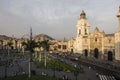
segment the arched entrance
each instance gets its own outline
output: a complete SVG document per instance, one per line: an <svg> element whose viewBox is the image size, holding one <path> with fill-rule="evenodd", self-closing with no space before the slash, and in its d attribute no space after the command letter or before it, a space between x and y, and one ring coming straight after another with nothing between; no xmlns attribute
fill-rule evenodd
<svg viewBox="0 0 120 80"><path fill-rule="evenodd" d="M73 49L71 49L72 54L73 53Z"/></svg>
<svg viewBox="0 0 120 80"><path fill-rule="evenodd" d="M89 56L88 55L88 50L86 49L85 48L84 53L85 57Z"/></svg>
<svg viewBox="0 0 120 80"><path fill-rule="evenodd" d="M113 55L112 51L108 51L108 61L113 61Z"/></svg>
<svg viewBox="0 0 120 80"><path fill-rule="evenodd" d="M94 56L97 60L99 56L99 53L98 48L95 48L94 51Z"/></svg>

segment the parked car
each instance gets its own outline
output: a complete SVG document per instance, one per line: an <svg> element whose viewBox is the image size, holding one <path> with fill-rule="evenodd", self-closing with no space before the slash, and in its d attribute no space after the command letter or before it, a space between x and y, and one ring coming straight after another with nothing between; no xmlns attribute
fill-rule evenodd
<svg viewBox="0 0 120 80"><path fill-rule="evenodd" d="M47 73L43 72L42 71L41 75L46 76L47 76Z"/></svg>

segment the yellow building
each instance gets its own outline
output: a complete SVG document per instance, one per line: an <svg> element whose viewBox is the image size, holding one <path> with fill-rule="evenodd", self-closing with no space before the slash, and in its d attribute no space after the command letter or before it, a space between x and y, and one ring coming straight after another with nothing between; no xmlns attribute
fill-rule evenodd
<svg viewBox="0 0 120 80"><path fill-rule="evenodd" d="M68 41L67 48L68 52L69 52L73 53L74 45L73 47L75 39L73 38L69 40Z"/></svg>
<svg viewBox="0 0 120 80"><path fill-rule="evenodd" d="M57 44L57 51L60 52L68 52L67 48L68 44L68 42L66 41L58 41Z"/></svg>

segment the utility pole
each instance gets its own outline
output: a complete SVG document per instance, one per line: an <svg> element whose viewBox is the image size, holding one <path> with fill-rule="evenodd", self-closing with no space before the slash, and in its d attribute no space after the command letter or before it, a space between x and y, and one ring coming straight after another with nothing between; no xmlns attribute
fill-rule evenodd
<svg viewBox="0 0 120 80"><path fill-rule="evenodd" d="M31 67L32 55L32 28L30 28L30 44L29 45L30 51L29 64L29 74L28 76L30 79L31 75Z"/></svg>
<svg viewBox="0 0 120 80"><path fill-rule="evenodd" d="M44 57L45 55L45 65L44 63L46 69L46 67L46 50L44 54L45 54Z"/></svg>
<svg viewBox="0 0 120 80"><path fill-rule="evenodd" d="M47 56L48 50L49 52L48 47L48 40L46 40L45 43L45 49L46 49L44 54L45 58L45 63L44 64L46 69L47 64L46 62Z"/></svg>

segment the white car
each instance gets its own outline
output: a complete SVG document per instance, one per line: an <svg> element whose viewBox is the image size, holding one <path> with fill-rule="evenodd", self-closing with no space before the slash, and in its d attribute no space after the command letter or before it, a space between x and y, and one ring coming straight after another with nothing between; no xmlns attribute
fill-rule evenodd
<svg viewBox="0 0 120 80"><path fill-rule="evenodd" d="M48 75L44 72L42 72L41 75L46 76Z"/></svg>
<svg viewBox="0 0 120 80"><path fill-rule="evenodd" d="M79 58L75 58L76 62L78 59Z"/></svg>

